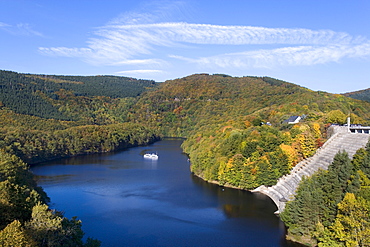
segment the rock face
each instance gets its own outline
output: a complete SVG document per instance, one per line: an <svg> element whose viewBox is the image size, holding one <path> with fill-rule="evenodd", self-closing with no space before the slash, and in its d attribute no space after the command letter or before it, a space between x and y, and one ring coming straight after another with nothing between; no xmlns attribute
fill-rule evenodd
<svg viewBox="0 0 370 247"><path fill-rule="evenodd" d="M286 202L291 200L294 198L295 192L303 176L309 177L310 176L320 169L326 170L333 160L335 155L340 151L346 151L351 159L358 149L365 147L369 140L370 134L349 133L344 129L337 128L330 130L336 134L334 134L329 139L321 148L316 151L315 155L298 163L290 172L289 174L282 177L277 181L276 185L269 187L263 185L252 191L262 193L270 197L278 207L277 214L284 210Z"/></svg>

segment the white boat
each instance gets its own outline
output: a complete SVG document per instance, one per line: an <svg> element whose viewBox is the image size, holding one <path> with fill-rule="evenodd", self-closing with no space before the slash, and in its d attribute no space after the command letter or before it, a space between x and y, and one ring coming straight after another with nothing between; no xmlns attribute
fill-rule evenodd
<svg viewBox="0 0 370 247"><path fill-rule="evenodd" d="M155 160L158 159L158 155L153 153L146 153L145 155L144 153L144 158L149 159Z"/></svg>

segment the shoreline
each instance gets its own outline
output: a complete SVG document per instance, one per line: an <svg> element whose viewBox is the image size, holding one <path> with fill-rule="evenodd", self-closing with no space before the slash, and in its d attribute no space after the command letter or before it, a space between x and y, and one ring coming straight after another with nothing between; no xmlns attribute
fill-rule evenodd
<svg viewBox="0 0 370 247"><path fill-rule="evenodd" d="M301 242L299 242L295 236L289 235L288 230L288 229L283 221L280 221L284 224L285 232L285 240L291 244L289 245L296 247L300 247L307 246L305 243ZM201 176L196 174L193 172L191 172L191 174L198 178L202 179L203 181L208 183L217 185L221 187L230 188L245 191L247 191L254 194L256 192L253 192L250 190L240 188L235 186L229 185L221 185L218 181L212 180L206 180L202 177ZM281 220L278 214L273 214L276 215ZM272 199L267 196L265 197L269 198L272 202ZM305 239L304 237L301 238ZM295 241L296 240L298 241Z"/></svg>
<svg viewBox="0 0 370 247"><path fill-rule="evenodd" d="M118 146L114 149L108 151L88 152L76 154L72 155L58 156L47 158L42 159L42 160L27 162L27 160L21 160L30 166L40 164L42 163L60 159L76 157L81 156L97 154L102 154L114 152L123 151L130 148L142 146L146 146L154 143L163 139L159 136L156 136L156 137L152 139L148 142L143 144L130 144L128 143L124 145L120 145Z"/></svg>

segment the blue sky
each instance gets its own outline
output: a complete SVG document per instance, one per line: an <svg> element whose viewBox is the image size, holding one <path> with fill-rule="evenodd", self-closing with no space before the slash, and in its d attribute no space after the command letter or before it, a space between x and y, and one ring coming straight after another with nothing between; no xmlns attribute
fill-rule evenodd
<svg viewBox="0 0 370 247"><path fill-rule="evenodd" d="M181 1L101 0L0 0L0 69L26 73L69 75L116 75L160 81L179 78L196 73L220 73L236 76L268 76L295 83L310 89L338 93L370 88L370 0L186 0Z"/></svg>

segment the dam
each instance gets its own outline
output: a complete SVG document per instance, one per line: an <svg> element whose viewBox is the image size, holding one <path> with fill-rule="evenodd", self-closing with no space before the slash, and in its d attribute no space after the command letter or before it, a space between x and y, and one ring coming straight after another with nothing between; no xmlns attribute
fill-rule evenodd
<svg viewBox="0 0 370 247"><path fill-rule="evenodd" d="M340 151L346 151L351 159L358 149L365 147L369 140L370 135L369 133L370 127L357 126L353 125L341 126L334 125L328 128L328 135L331 136L321 148L319 148L313 156L302 161L292 168L289 174L282 176L275 185L268 187L263 185L252 191L254 192L263 193L271 198L279 209L274 213L279 214L284 210L286 202L294 199L295 192L300 182L304 176L308 177L312 175L320 169L326 170L333 160L335 155Z"/></svg>

